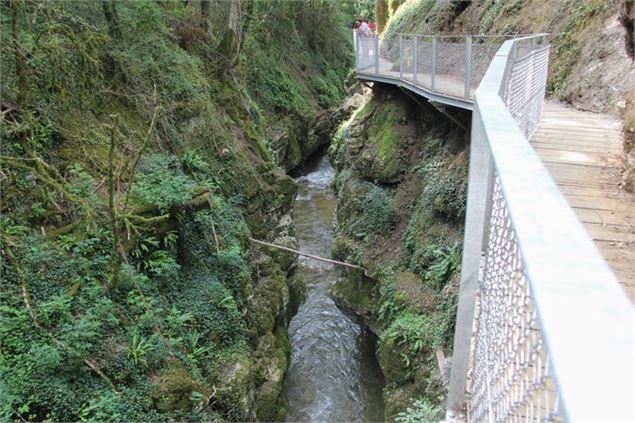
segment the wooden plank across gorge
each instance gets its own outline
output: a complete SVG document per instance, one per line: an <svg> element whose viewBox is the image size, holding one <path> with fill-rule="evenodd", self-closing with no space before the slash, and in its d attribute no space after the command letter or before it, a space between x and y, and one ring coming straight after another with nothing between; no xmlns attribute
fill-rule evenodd
<svg viewBox="0 0 635 423"><path fill-rule="evenodd" d="M627 295L635 302L635 195L626 192L619 186L623 169L621 160L623 139L620 121L610 116L581 111L553 102L545 102L542 119L540 125L530 140L532 145L591 237L624 288Z"/></svg>

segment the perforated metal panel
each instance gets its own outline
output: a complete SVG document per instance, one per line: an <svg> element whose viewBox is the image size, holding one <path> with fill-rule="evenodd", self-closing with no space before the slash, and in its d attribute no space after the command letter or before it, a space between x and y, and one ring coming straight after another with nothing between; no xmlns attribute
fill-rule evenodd
<svg viewBox="0 0 635 423"><path fill-rule="evenodd" d="M482 421L497 422L521 419L531 421L562 421L557 390L551 375L548 355L521 255L521 248L517 241L498 177L494 183L486 251L479 281L479 305L475 318L476 334L471 365L471 373L468 390L471 394L468 410L470 421L478 422Z"/></svg>
<svg viewBox="0 0 635 423"><path fill-rule="evenodd" d="M548 70L549 46L546 42L546 38L540 37L520 41L514 45L512 52L512 66L505 83L503 98L510 112L527 138L536 129L541 116Z"/></svg>

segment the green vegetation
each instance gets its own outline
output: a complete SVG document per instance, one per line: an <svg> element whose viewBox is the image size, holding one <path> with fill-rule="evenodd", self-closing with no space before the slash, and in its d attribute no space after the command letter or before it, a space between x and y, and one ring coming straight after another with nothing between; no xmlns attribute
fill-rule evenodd
<svg viewBox="0 0 635 423"><path fill-rule="evenodd" d="M342 82L351 61L342 47L350 37L335 3L239 2L70 1L34 2L20 0L0 3L2 80L1 164L2 202L0 229L2 289L0 293L0 419L47 421L283 420L285 413L280 394L290 348L285 326L289 295L286 274L291 262L273 259L249 243L249 237L274 236L278 218L290 210L296 184L276 166L269 136L274 131L295 131L296 119L306 119L337 103L344 93ZM301 283L292 283L295 307L302 297ZM242 7L238 26L227 18ZM317 19L320 25L302 32Z"/></svg>
<svg viewBox="0 0 635 423"><path fill-rule="evenodd" d="M554 37L552 51L552 55L557 59L552 67L547 89L549 93L559 97L563 95L571 76L571 71L581 54L581 46L577 36L580 31L585 29L588 24L589 20L596 16L601 16L607 11L607 6L606 2L599 0L594 0L587 2L582 2L576 5L569 10L558 34Z"/></svg>
<svg viewBox="0 0 635 423"><path fill-rule="evenodd" d="M443 408L434 405L423 399L421 400L416 400L412 406L407 408L406 411L398 413L395 421L399 423L435 423L443 419Z"/></svg>
<svg viewBox="0 0 635 423"><path fill-rule="evenodd" d="M445 395L441 374L436 359L436 352L440 347L447 354L451 354L456 310L461 253L462 223L465 216L467 168L463 131L450 121L413 103L393 89L376 89L372 100L340 129L329 152L338 171L336 179L338 229L333 255L341 259L360 264L369 270L371 280L360 275L350 275L334 287L333 293L340 302L356 311L379 337L379 361L386 380L384 395L387 418L408 421L430 421L437 417ZM388 151L381 145L389 145L399 169L398 178L387 180L381 166L375 166L381 151Z"/></svg>

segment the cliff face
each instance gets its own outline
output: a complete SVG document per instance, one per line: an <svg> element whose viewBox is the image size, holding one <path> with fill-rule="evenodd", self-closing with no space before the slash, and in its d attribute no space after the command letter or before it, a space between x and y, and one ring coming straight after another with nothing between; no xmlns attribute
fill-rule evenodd
<svg viewBox="0 0 635 423"><path fill-rule="evenodd" d="M463 217L465 212L467 166L467 136L465 130L428 105L414 101L396 89L377 85L370 100L339 131L329 151L337 173L337 237L333 255L340 259L360 264L368 270L368 278L356 273L338 282L333 292L341 303L363 317L368 325L379 337L378 353L380 365L386 378L385 398L387 418L391 419L411 405L415 399L422 399L436 418L443 398L445 369L439 369L436 358L437 350L451 355L453 328L461 250ZM467 114L456 112L456 119L467 125Z"/></svg>
<svg viewBox="0 0 635 423"><path fill-rule="evenodd" d="M294 257L252 246L249 237L294 244L290 212L297 187L277 164L271 132L275 122L280 131L293 132L295 124L308 130L308 120L338 104L344 92L343 83L350 61L342 44L349 41L348 32L341 36L339 12L333 4L316 4L304 9L286 2L232 2L3 2L0 6L2 25L2 196L0 230L2 282L1 303L0 415L4 419L76 421L82 419L125 421L202 420L281 420L285 411L280 394L290 348L286 329L301 283L286 280ZM325 32L297 33L310 17L323 19ZM328 76L308 80L311 73ZM294 119L307 113L300 124Z"/></svg>
<svg viewBox="0 0 635 423"><path fill-rule="evenodd" d="M622 112L627 93L635 86L635 70L630 53L633 43L633 31L628 29L630 20L622 18L632 12L628 6L629 0L568 0L560 1L538 0L490 0L474 2L461 2L422 0L413 0L403 5L395 12L388 25L385 36L390 37L399 32L470 34L525 34L543 32L549 33L551 42L550 71L548 83L548 97L571 103L580 109L617 115ZM626 13L620 9L629 9Z"/></svg>
<svg viewBox="0 0 635 423"><path fill-rule="evenodd" d="M375 83L373 97L339 131L329 152L338 171L336 187L338 194L338 236L334 252L340 258L362 264L369 272L368 276L351 275L335 286L334 293L342 304L355 310L379 336L378 355L387 383L384 391L387 417L399 416L404 422L441 418L446 377L443 361L436 358L451 355L465 203L470 118L455 110L458 126L423 102L417 103L402 92ZM390 17L383 38L388 39L400 33L440 34L515 34L550 32L551 52L547 97L571 103L577 108L610 114L624 114L627 160L632 162L633 148L632 90L635 85L635 71L632 60L632 7L619 0L557 1L533 0L464 2L424 0L412 0L389 8ZM625 173L625 187L633 186L633 169Z"/></svg>

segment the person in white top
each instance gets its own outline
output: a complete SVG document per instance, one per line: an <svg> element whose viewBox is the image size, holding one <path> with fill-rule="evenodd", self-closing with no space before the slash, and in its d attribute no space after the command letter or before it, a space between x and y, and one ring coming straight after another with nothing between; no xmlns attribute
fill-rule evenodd
<svg viewBox="0 0 635 423"><path fill-rule="evenodd" d="M361 42L362 55L366 58L369 56L369 51L370 39L368 38L370 35L370 29L367 22L365 22L361 17L358 18L359 26L357 29L357 34L361 36L361 37L357 39Z"/></svg>
<svg viewBox="0 0 635 423"><path fill-rule="evenodd" d="M369 36L370 34L370 29L368 23L362 20L360 24L360 30L364 35ZM360 17L359 19L361 19Z"/></svg>

